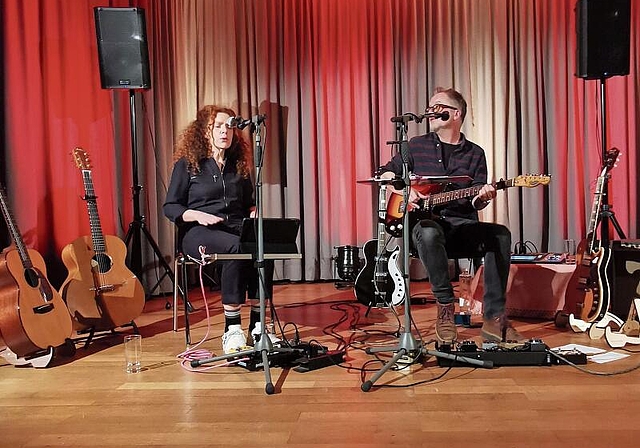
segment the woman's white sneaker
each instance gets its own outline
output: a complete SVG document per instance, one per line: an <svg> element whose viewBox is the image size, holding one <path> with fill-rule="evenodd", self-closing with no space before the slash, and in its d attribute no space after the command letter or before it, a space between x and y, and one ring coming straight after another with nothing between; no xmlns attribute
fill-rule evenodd
<svg viewBox="0 0 640 448"><path fill-rule="evenodd" d="M229 354L237 352L241 350L247 349L247 340L245 334L240 325L230 325L227 331L223 334L222 339L222 344L223 350L225 354Z"/></svg>

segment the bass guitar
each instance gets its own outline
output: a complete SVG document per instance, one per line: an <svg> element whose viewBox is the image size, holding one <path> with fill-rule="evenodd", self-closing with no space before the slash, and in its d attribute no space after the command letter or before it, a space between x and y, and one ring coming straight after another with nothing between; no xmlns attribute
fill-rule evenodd
<svg viewBox="0 0 640 448"><path fill-rule="evenodd" d="M598 321L604 318L608 310L611 292L610 277L610 272L611 251L610 247L601 245L597 238L596 229L598 223L604 187L611 169L615 166L619 153L618 148L612 148L606 152L603 167L598 177L588 226L587 237L579 243L576 253L576 268L567 285L565 296L565 310L569 313L575 313L579 319L588 323Z"/></svg>
<svg viewBox="0 0 640 448"><path fill-rule="evenodd" d="M462 199L476 196L484 185L478 185L466 188L459 189L435 193L432 193L433 185L425 185L422 187L414 186L420 193L427 196L418 203L418 207L411 211L427 213L431 212L435 206L441 205ZM403 216L405 211L405 207L402 194L393 191L389 199L385 221L387 232L396 238L402 235ZM511 187L526 187L530 188L550 184L550 176L546 175L529 175L520 175L512 179L505 180L501 180L492 184L497 190L505 189Z"/></svg>
<svg viewBox="0 0 640 448"><path fill-rule="evenodd" d="M354 285L354 292L357 300L367 306L385 307L391 305L398 306L404 301L405 293L405 284L403 276L398 266L398 259L401 247L397 246L392 251L386 250L385 238L386 239L384 218L386 213L386 185L380 185L378 213L379 217L378 232L377 238L370 240L364 245L363 250L366 261L364 266L357 276Z"/></svg>
<svg viewBox="0 0 640 448"><path fill-rule="evenodd" d="M79 329L109 330L130 323L141 314L145 301L145 293L139 280L125 265L127 251L126 246L120 238L110 235L105 236L102 231L92 177L90 160L86 152L81 148L75 148L73 152L75 163L82 173L91 231L91 236L83 236L66 246L62 252L62 259L69 272L68 276L61 288L61 293L74 320L74 326Z"/></svg>
<svg viewBox="0 0 640 448"><path fill-rule="evenodd" d="M50 284L47 278L46 266L42 256L35 250L26 248L8 203L4 190L0 185L0 204L7 226L15 245L4 249L0 257L0 350L3 342L17 357L26 357L47 351L66 343L72 332L72 322L67 309L60 295Z"/></svg>

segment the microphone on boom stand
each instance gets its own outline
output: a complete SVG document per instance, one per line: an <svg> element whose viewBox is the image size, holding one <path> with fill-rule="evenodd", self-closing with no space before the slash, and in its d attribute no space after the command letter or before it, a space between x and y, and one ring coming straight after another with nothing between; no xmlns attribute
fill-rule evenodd
<svg viewBox="0 0 640 448"><path fill-rule="evenodd" d="M407 123L413 121L417 123L421 123L424 119L431 118L442 119L440 120L447 121L450 117L448 110L443 112L434 112L417 115L410 112L404 114L400 116L391 117L390 121L394 123Z"/></svg>

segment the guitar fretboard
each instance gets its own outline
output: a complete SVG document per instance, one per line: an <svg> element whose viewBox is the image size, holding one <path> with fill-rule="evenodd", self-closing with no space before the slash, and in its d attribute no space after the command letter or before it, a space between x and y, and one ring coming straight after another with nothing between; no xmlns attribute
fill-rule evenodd
<svg viewBox="0 0 640 448"><path fill-rule="evenodd" d="M20 256L22 264L25 270L32 269L33 265L23 241L21 234L18 229L16 222L10 207L9 207L4 188L0 185L0 203L3 215L9 231L15 244Z"/></svg>
<svg viewBox="0 0 640 448"><path fill-rule="evenodd" d="M84 170L83 168L82 172L85 191L85 199L87 203L90 224L91 234L93 245L93 249L96 254L101 254L106 252L106 247L97 207L97 202L90 170Z"/></svg>
<svg viewBox="0 0 640 448"><path fill-rule="evenodd" d="M477 185L471 187L454 190L430 195L428 199L428 206L429 208L434 205L439 205L461 199L476 196L484 185ZM510 180L496 182L492 185L498 190L513 186L513 179L508 179Z"/></svg>

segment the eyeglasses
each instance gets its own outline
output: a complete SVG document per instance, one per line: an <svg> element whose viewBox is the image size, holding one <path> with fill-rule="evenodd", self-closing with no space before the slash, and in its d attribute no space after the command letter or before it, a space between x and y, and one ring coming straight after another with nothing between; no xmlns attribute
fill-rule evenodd
<svg viewBox="0 0 640 448"><path fill-rule="evenodd" d="M447 105L445 104L437 103L431 106L427 106L425 109L425 113L437 113L441 112L446 109L457 110L458 110L458 108L453 106Z"/></svg>

